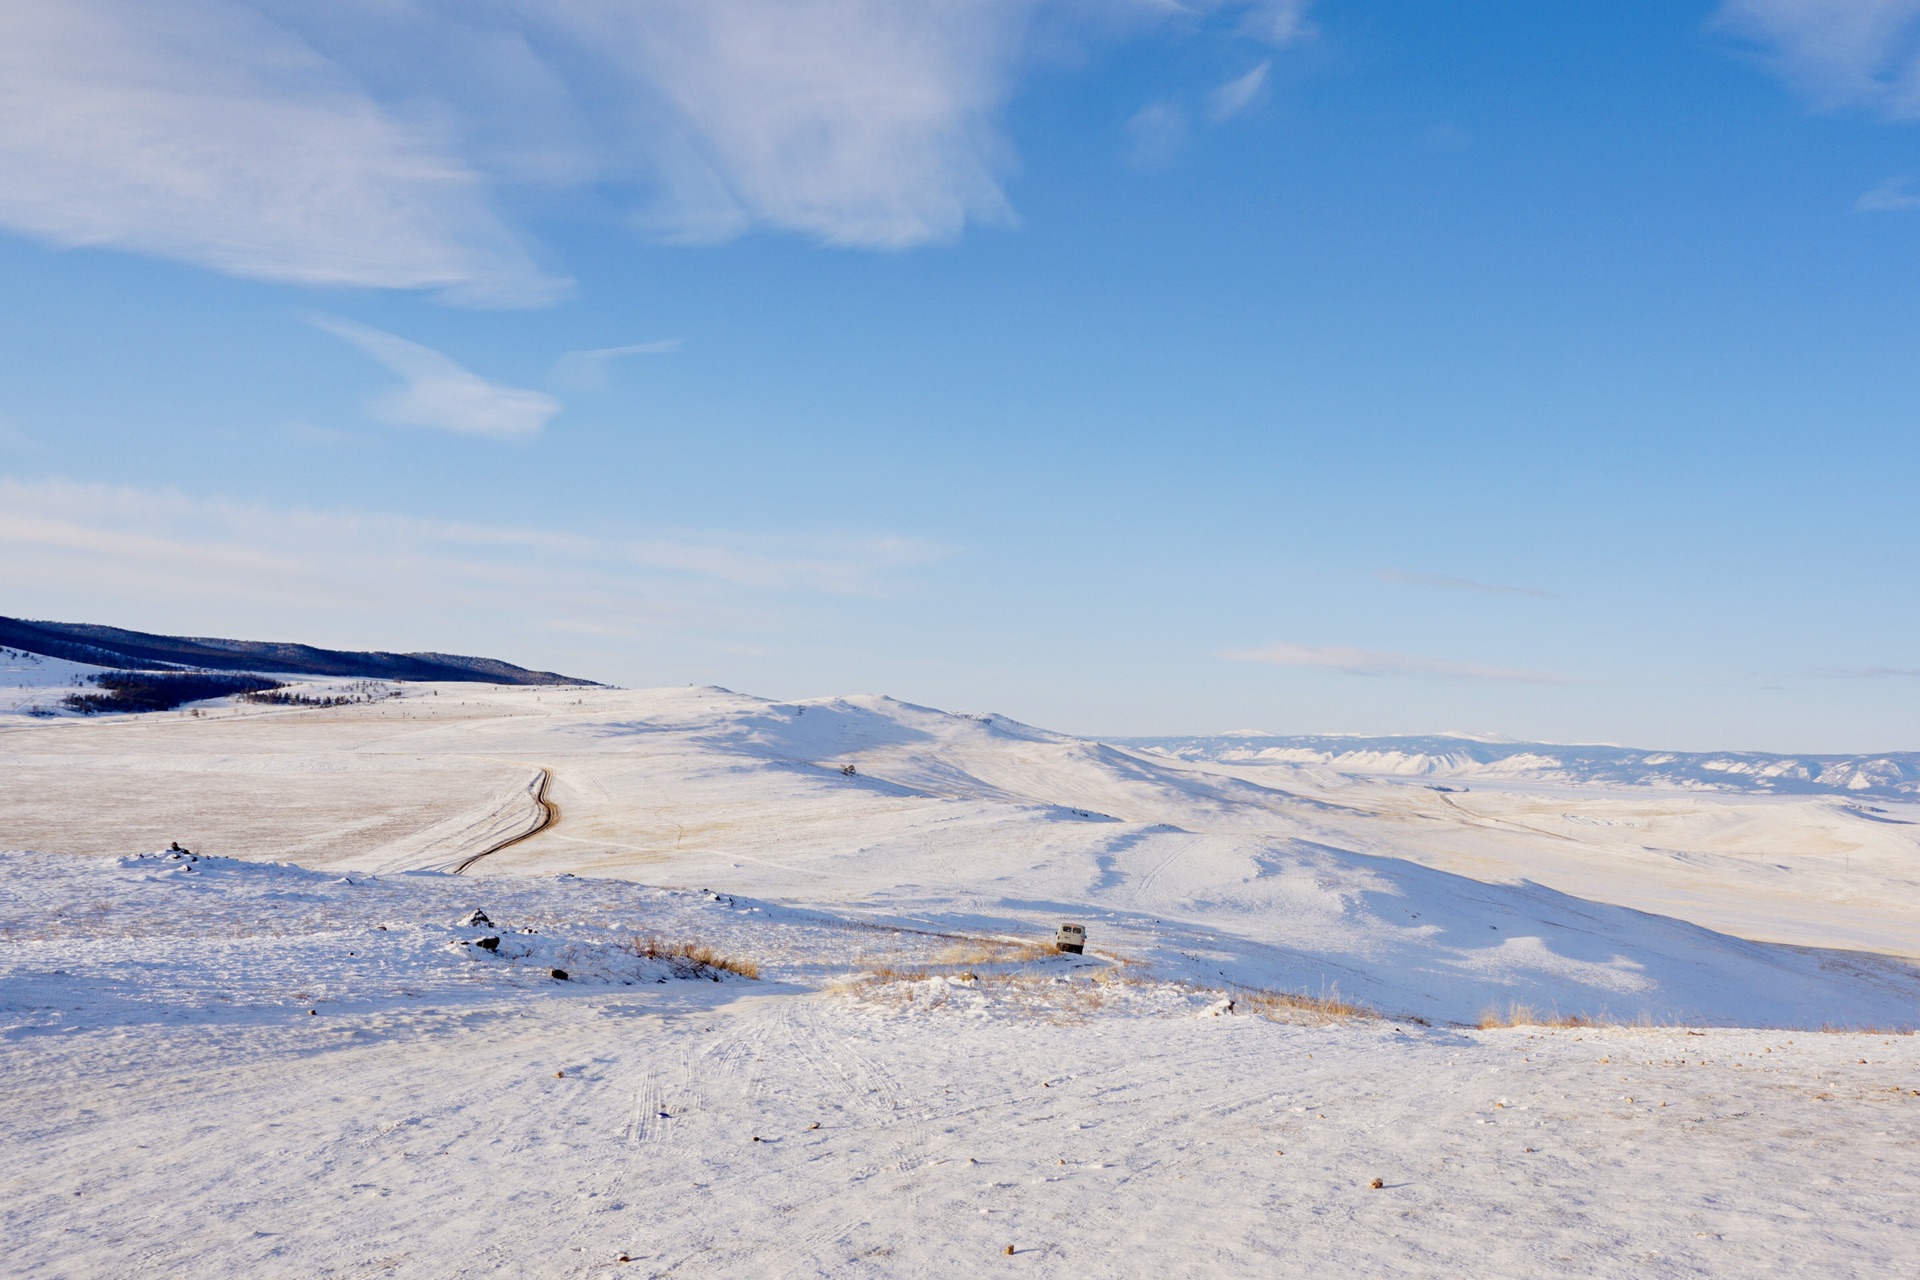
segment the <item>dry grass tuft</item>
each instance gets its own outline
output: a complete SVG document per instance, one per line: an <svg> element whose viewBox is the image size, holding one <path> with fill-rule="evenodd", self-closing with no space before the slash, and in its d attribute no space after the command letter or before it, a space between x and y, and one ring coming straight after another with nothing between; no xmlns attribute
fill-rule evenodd
<svg viewBox="0 0 1920 1280"><path fill-rule="evenodd" d="M959 1001L986 999L990 1004L1058 1022L1074 1022L1104 1007L1128 980L1107 969L1070 976L1051 966L1032 968L1030 963L1054 958L1058 954L1051 945L1001 939L955 936L950 946L919 964L892 959L863 959L857 972L834 984L834 990L866 1003L899 1010L943 1008Z"/></svg>
<svg viewBox="0 0 1920 1280"><path fill-rule="evenodd" d="M1318 996L1253 988L1234 987L1227 992L1234 1001L1236 1010L1243 1009L1275 1021L1295 1022L1306 1020L1323 1022L1361 1018L1373 1018L1378 1016L1375 1012L1341 996L1336 987L1330 988Z"/></svg>
<svg viewBox="0 0 1920 1280"><path fill-rule="evenodd" d="M1626 1025L1590 1015L1581 1014L1539 1013L1532 1006L1512 1001L1504 1011L1492 1006L1483 1012L1476 1025L1482 1030L1527 1026L1567 1028L1581 1028L1611 1025ZM1644 1027L1655 1027L1650 1014L1643 1014L1634 1025Z"/></svg>
<svg viewBox="0 0 1920 1280"><path fill-rule="evenodd" d="M1052 946L1038 943L1018 943L997 939L961 939L934 957L934 964L969 968L1000 964L1028 963L1053 956L1056 952Z"/></svg>
<svg viewBox="0 0 1920 1280"><path fill-rule="evenodd" d="M866 982L873 984L900 983L915 983L925 981L936 975L932 969L921 966L899 966L882 964L866 966L863 976Z"/></svg>
<svg viewBox="0 0 1920 1280"><path fill-rule="evenodd" d="M757 962L725 956L709 946L692 940L673 942L662 939L654 934L635 937L632 944L633 954L644 959L666 961L678 971L682 966L695 971L687 976L713 976L712 971L725 971L750 980L759 980L760 970Z"/></svg>

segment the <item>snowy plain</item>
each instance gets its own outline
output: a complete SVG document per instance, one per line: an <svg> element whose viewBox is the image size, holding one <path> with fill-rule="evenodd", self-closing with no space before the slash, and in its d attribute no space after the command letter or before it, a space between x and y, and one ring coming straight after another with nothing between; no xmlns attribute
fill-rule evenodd
<svg viewBox="0 0 1920 1280"><path fill-rule="evenodd" d="M410 684L366 705L321 708L219 704L139 716L1 718L0 968L5 1274L390 1275L1639 1275L1902 1274L1916 1253L1920 1107L1920 805L1839 797L1504 779L1452 789L1309 762L1187 759L871 697L780 702L706 688L636 691ZM646 956L645 938L705 944L759 977ZM1088 925L1088 956L1048 953L1055 923ZM1574 1025L1477 1026L1518 1006ZM463 860L540 827L455 876Z"/></svg>

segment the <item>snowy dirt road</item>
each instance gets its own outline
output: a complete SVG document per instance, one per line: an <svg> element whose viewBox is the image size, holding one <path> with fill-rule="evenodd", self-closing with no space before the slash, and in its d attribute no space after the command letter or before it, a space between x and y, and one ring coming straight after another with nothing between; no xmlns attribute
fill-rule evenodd
<svg viewBox="0 0 1920 1280"><path fill-rule="evenodd" d="M558 808L547 798L553 775L550 769L543 767L538 770L537 778L530 789L534 810L525 830L506 837L463 859L451 868L455 874L466 874L484 859L490 856L541 833L558 820Z"/></svg>

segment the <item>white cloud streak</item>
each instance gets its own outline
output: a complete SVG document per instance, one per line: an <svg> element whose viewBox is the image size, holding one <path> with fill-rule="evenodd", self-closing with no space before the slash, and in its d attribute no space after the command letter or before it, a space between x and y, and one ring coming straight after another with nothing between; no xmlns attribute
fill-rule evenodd
<svg viewBox="0 0 1920 1280"><path fill-rule="evenodd" d="M630 209L636 225L668 240L715 241L765 227L844 246L894 250L957 237L967 225L1012 218L999 182L1012 157L999 122L1026 65L1029 30L1042 15L1052 27L1107 32L1238 11L1246 35L1277 48L1309 35L1301 0L735 0L504 0L465 6L434 0L168 0L11 0L0 8L0 225L59 246L107 246L177 259L237 275L291 283L441 290L456 302L535 306L563 294L568 282L540 264L504 211L528 189L595 190Z"/></svg>
<svg viewBox="0 0 1920 1280"><path fill-rule="evenodd" d="M1544 684L1573 684L1569 677L1536 671L1454 662L1402 654L1338 646L1308 646L1282 643L1259 648L1227 651L1221 655L1231 661L1323 670L1352 675L1433 677Z"/></svg>
<svg viewBox="0 0 1920 1280"><path fill-rule="evenodd" d="M615 361L638 355L658 355L676 353L682 345L680 339L674 338L611 347L571 352L564 355L555 363L554 378L564 386L584 390L600 390L608 384L608 366Z"/></svg>
<svg viewBox="0 0 1920 1280"><path fill-rule="evenodd" d="M699 241L737 234L756 223L806 233L830 244L893 249L954 238L969 221L1006 221L1011 217L997 179L1010 159L993 120L1010 95L1029 4L1015 0L731 0L658 0L650 5L578 2L558 11L569 35L610 55L635 97L636 114L645 117L654 178L662 190L645 215L657 232Z"/></svg>
<svg viewBox="0 0 1920 1280"><path fill-rule="evenodd" d="M1777 71L1822 107L1865 107L1895 118L1920 118L1920 0L1727 0L1717 15L1717 24L1758 44Z"/></svg>
<svg viewBox="0 0 1920 1280"><path fill-rule="evenodd" d="M1314 0L1260 0L1250 6L1243 26L1249 34L1279 49L1312 38L1316 31L1307 16Z"/></svg>
<svg viewBox="0 0 1920 1280"><path fill-rule="evenodd" d="M461 614L484 617L508 609L553 630L622 635L683 626L762 627L788 603L823 598L884 597L903 573L940 557L941 548L902 537L811 537L668 531L644 537L597 537L527 526L427 520L376 512L300 510L190 497L177 491L0 478L0 588L14 595L76 597L104 616L128 601L160 603L175 611L220 616L256 609L294 620L352 616L371 624Z"/></svg>
<svg viewBox="0 0 1920 1280"><path fill-rule="evenodd" d="M1264 86L1271 67L1271 61L1264 61L1246 73L1229 81L1215 89L1209 98L1209 116L1215 124L1223 123L1243 113L1257 100Z"/></svg>
<svg viewBox="0 0 1920 1280"><path fill-rule="evenodd" d="M523 439L538 435L563 406L560 401L542 392L490 383L438 351L363 324L336 317L316 316L311 321L315 326L346 341L403 379L403 387L377 397L368 407L376 419L394 425L425 427L501 439Z"/></svg>
<svg viewBox="0 0 1920 1280"><path fill-rule="evenodd" d="M539 301L552 297L562 284L542 273L493 209L479 174L449 154L431 129L403 124L305 43L242 4L221 0L11 0L0 8L0 224L62 247L102 246L176 258L235 275L313 285L375 285L452 290L470 301Z"/></svg>
<svg viewBox="0 0 1920 1280"><path fill-rule="evenodd" d="M1171 163L1185 143L1188 133L1187 113L1177 102L1159 101L1141 108L1128 122L1127 161L1135 167L1148 170L1162 168Z"/></svg>
<svg viewBox="0 0 1920 1280"><path fill-rule="evenodd" d="M1860 212L1911 212L1920 209L1920 195L1911 190L1909 180L1904 178L1894 178L1863 194L1856 200L1855 209Z"/></svg>

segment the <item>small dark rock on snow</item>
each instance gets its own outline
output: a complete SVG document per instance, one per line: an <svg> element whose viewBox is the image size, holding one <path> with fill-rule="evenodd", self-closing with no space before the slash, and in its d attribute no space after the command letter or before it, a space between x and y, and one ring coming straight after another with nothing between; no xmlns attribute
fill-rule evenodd
<svg viewBox="0 0 1920 1280"><path fill-rule="evenodd" d="M493 923L484 911L476 909L470 912L458 922L461 926L469 927L487 925Z"/></svg>
<svg viewBox="0 0 1920 1280"><path fill-rule="evenodd" d="M564 981L569 979L569 974L565 969L555 968L550 970L551 977L556 980Z"/></svg>
<svg viewBox="0 0 1920 1280"><path fill-rule="evenodd" d="M500 944L499 937L490 935L474 941L473 945L481 949L491 952L497 951Z"/></svg>

